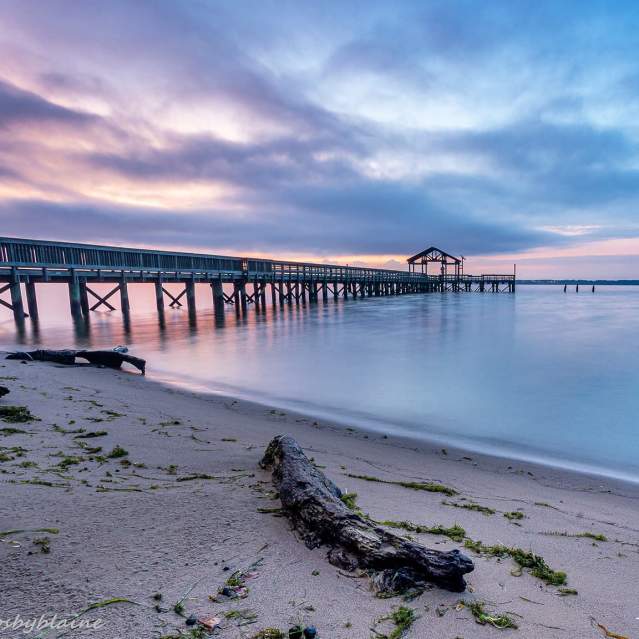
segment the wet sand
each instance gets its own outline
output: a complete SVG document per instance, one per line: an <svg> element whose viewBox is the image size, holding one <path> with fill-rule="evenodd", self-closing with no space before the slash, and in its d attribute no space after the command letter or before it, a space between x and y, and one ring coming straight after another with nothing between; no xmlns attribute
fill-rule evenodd
<svg viewBox="0 0 639 639"><path fill-rule="evenodd" d="M639 636L637 581L639 573L639 487L618 481L435 446L377 433L368 433L308 416L222 396L199 394L159 384L130 372L1 361L0 384L12 389L0 405L25 405L39 421L11 424L0 421L0 427L27 431L0 435L2 498L0 505L0 531L54 528L60 531L4 533L0 547L1 619L50 617L69 618L96 602L122 597L136 603L119 602L89 611L81 619L102 621L99 630L72 631L71 637L178 637L190 630L172 608L183 600L184 614L223 620L214 637L252 637L267 626L287 630L294 623L315 624L322 639L362 638L391 633L392 623L380 620L402 604L415 610L418 619L405 636L419 638L482 638L504 633L520 637L599 637L607 630L629 638ZM460 595L433 588L411 601L375 598L367 579L345 574L327 563L325 549L308 550L290 529L286 519L268 511L277 508L269 475L257 466L268 441L278 433L291 433L327 475L342 488L358 494L359 507L376 520L408 521L423 525L462 526L466 539L521 548L542 555L551 568L568 573L566 587L579 594L567 594L520 569L510 557L499 558L464 548L464 543L439 534L399 531L437 549L462 548L476 563L468 577L468 591ZM483 601L488 612L507 613L520 629L503 631L476 623L470 611L458 601ZM245 598L231 600L216 596L230 574L251 567ZM430 481L456 490L456 495L412 490L395 484L352 478L349 473L390 481ZM128 453L120 458L108 456L118 445ZM0 637L25 636L18 630L4 630ZM50 553L33 541L49 538ZM469 503L494 511L482 513ZM87 439L87 432L107 432Z"/></svg>

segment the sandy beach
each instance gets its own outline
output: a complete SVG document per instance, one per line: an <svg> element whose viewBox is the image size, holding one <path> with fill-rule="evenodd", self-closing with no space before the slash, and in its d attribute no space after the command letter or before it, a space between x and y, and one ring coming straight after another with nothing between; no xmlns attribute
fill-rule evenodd
<svg viewBox="0 0 639 639"><path fill-rule="evenodd" d="M187 616L221 621L213 636L250 638L267 628L287 630L296 623L314 625L323 639L365 638L391 634L396 626L386 617L401 605L413 609L417 619L404 636L448 639L493 637L502 634L524 637L639 637L637 578L639 574L639 487L630 484L369 433L306 416L223 396L199 394L160 384L131 372L1 360L0 383L11 389L0 405L26 406L35 419L19 423L0 422L0 464L3 498L0 506L1 620L58 616L67 619L99 602L124 599L86 611L81 619L100 620L100 629L75 630L67 636L120 637L200 637L184 623ZM367 579L342 572L327 562L325 549L308 550L278 513L270 475L257 466L268 442L280 432L294 436L317 465L342 489L357 493L357 506L376 521L410 522L426 527L443 526L445 534L396 530L436 549L459 548L475 561L475 570L467 576L468 591L461 594L433 588L410 601L376 598ZM550 569L567 573L565 584L548 584L506 555L497 556L488 549L496 544L541 555ZM476 622L470 603L483 602L486 613L506 614L519 629L501 629ZM237 570L245 588L235 600L217 594ZM393 482L433 482L443 487L441 492L417 491ZM0 637L37 636L14 629L0 631ZM54 637L63 631L49 631L43 636Z"/></svg>

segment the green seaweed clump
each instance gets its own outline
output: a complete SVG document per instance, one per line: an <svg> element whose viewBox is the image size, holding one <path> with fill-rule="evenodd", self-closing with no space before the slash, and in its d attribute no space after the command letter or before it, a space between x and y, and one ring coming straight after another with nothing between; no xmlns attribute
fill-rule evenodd
<svg viewBox="0 0 639 639"><path fill-rule="evenodd" d="M489 624L498 629L517 629L518 627L514 620L506 614L493 614L486 612L484 603L479 601L475 601L473 602L459 602L467 606L478 624L483 625Z"/></svg>
<svg viewBox="0 0 639 639"><path fill-rule="evenodd" d="M361 512L357 504L357 497L358 497L357 493L351 492L353 493L344 493L341 497L341 501L351 510L357 512Z"/></svg>
<svg viewBox="0 0 639 639"><path fill-rule="evenodd" d="M471 501L463 503L444 500L441 503L444 505L479 512L487 516L494 515L496 510L489 507L483 506Z"/></svg>
<svg viewBox="0 0 639 639"><path fill-rule="evenodd" d="M475 541L471 539L466 539L464 543L465 547L479 554L487 554L498 557L509 556L521 567L530 569L531 574L536 577L551 585L562 585L566 583L567 576L565 572L561 571L555 571L548 566L543 557L516 547L510 547L500 544L489 546L485 545L480 541Z"/></svg>
<svg viewBox="0 0 639 639"><path fill-rule="evenodd" d="M419 525L409 521L396 521L386 520L377 523L393 528L397 528L406 530L410 532L421 533L425 533L437 535L442 535L448 537L454 541L459 542L463 541L466 535L465 529L457 524L447 528L439 524L432 526Z"/></svg>
<svg viewBox="0 0 639 639"><path fill-rule="evenodd" d="M366 475L360 475L348 473L346 475L351 478L372 482L396 485L406 488L419 491L423 491L446 494L448 496L453 496L459 494L456 490L445 485L434 482L421 482L401 481L385 480L377 477Z"/></svg>
<svg viewBox="0 0 639 639"><path fill-rule="evenodd" d="M520 511L512 511L508 512L504 512L503 515L506 518L511 521L516 520L520 520L524 518L524 513Z"/></svg>
<svg viewBox="0 0 639 639"><path fill-rule="evenodd" d="M33 421L37 419L29 410L26 406L7 405L9 406L0 406L0 419L9 423L24 423Z"/></svg>
<svg viewBox="0 0 639 639"><path fill-rule="evenodd" d="M401 639L414 623L417 619L414 609L403 606L400 606L387 617L382 618L380 621L390 619L395 626L390 635L385 635L377 634L378 639Z"/></svg>
<svg viewBox="0 0 639 639"><path fill-rule="evenodd" d="M253 639L285 639L284 633L280 630L276 628L265 628L253 636Z"/></svg>
<svg viewBox="0 0 639 639"><path fill-rule="evenodd" d="M128 455L128 451L119 445L116 445L112 450L112 451L107 454L106 457L113 459L124 457Z"/></svg>
<svg viewBox="0 0 639 639"><path fill-rule="evenodd" d="M39 546L41 553L46 554L50 553L50 537L40 537L42 538L37 538L33 540L33 545Z"/></svg>

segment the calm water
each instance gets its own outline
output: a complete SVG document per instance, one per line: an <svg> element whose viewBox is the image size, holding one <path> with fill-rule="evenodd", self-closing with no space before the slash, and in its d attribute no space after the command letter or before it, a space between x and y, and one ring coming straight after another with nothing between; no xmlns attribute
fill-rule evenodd
<svg viewBox="0 0 639 639"><path fill-rule="evenodd" d="M389 433L395 432L460 444L470 448L639 479L639 287L600 287L594 296L589 292L563 294L561 288L520 286L516 295L450 294L379 298L268 310L259 316L252 308L246 320L237 320L232 310L228 312L223 326L215 323L205 286L199 291L197 324L190 324L185 310L167 310L163 327L151 307L152 287L130 287L133 311L129 324L117 313L92 313L90 326L74 326L69 315L66 289L56 284L39 287L41 320L38 332L27 322L23 331L17 331L10 312L0 308L0 349L28 345L51 347L130 345L132 352L148 359L150 376L301 410Z"/></svg>

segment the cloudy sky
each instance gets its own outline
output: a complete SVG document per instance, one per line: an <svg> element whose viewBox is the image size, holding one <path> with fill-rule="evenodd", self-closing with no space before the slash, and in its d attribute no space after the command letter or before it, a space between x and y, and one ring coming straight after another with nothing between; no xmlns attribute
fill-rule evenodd
<svg viewBox="0 0 639 639"><path fill-rule="evenodd" d="M470 271L511 269L514 261L525 276L639 277L639 2L502 1L304 2L237 1L0 0L0 233L6 235L372 264L391 265L431 244L472 258Z"/></svg>

